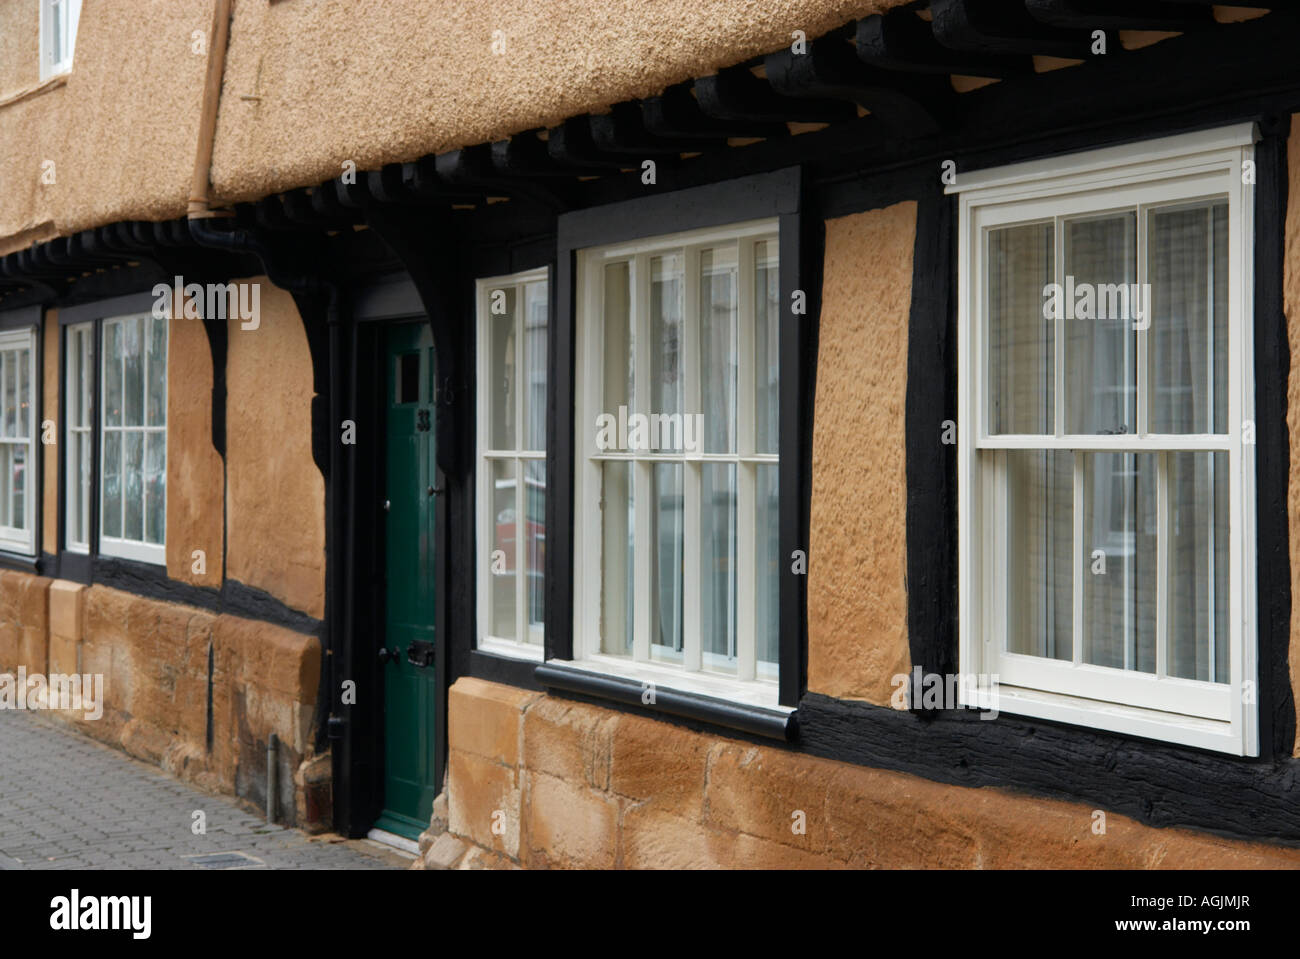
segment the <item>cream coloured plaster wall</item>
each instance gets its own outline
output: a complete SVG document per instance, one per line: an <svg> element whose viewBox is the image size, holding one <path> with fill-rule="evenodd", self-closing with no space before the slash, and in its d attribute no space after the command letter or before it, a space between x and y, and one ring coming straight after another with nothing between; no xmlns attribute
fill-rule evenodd
<svg viewBox="0 0 1300 959"><path fill-rule="evenodd" d="M907 637L904 424L909 313L917 204L907 202L828 221L817 364L808 578L808 687L811 692L887 705L893 691L892 678L911 669Z"/></svg>
<svg viewBox="0 0 1300 959"><path fill-rule="evenodd" d="M786 45L797 28L812 37L853 19L899 5L903 0L491 0L236 0L211 172L218 200L246 199L335 177L346 159L365 169L507 135L658 90ZM72 72L65 83L0 109L0 253L25 247L35 240L122 219L161 219L184 214L195 151L207 52L196 53L195 32L207 39L214 0L84 0ZM0 0L0 37L8 25L15 64L35 61L31 0ZM56 182L42 182L45 161L53 161ZM504 53L492 53L494 35L505 40Z"/></svg>

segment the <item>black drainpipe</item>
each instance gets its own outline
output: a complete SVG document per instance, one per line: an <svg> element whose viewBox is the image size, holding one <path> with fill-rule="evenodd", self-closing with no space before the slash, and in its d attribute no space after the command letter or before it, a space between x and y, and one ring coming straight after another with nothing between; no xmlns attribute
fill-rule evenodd
<svg viewBox="0 0 1300 959"><path fill-rule="evenodd" d="M272 283L288 292L314 298L325 297L328 335L328 381L325 386L329 414L323 433L329 450L326 484L326 576L324 656L317 700L318 747L323 745L320 733L326 731L331 745L335 825L348 833L355 826L352 796L355 788L350 775L353 744L347 720L335 711L342 679L349 674L353 647L353 578L345 568L351 565L354 509L339 510L340 497L345 503L354 488L355 456L345 455L338 432L345 417L341 407L343 375L343 298L341 288L324 272L296 272L286 268L262 231L240 227L221 229L213 224L220 217L188 219L189 232L199 246L252 255L259 260ZM338 488L346 473L345 489Z"/></svg>

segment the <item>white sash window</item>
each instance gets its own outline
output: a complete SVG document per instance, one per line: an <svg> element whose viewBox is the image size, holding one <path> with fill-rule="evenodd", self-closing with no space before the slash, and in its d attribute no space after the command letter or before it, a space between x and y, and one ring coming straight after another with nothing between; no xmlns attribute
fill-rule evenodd
<svg viewBox="0 0 1300 959"><path fill-rule="evenodd" d="M957 176L960 196L959 435L959 603L962 673L997 674L997 709L1247 755L1256 754L1252 321L1252 124Z"/></svg>
<svg viewBox="0 0 1300 959"><path fill-rule="evenodd" d="M31 555L35 553L34 536L36 500L40 489L36 481L35 357L36 351L36 334L33 327L0 332L0 549Z"/></svg>

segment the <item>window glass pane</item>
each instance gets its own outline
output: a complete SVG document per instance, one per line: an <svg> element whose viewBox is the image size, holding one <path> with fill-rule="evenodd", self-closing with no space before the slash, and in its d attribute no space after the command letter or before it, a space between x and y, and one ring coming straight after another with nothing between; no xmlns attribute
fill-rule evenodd
<svg viewBox="0 0 1300 959"><path fill-rule="evenodd" d="M682 412L681 352L684 289L682 257L679 253L650 258L651 277L649 322L650 354L650 385L649 408L644 413L671 416ZM660 439L664 449L681 449L680 435Z"/></svg>
<svg viewBox="0 0 1300 959"><path fill-rule="evenodd" d="M88 545L90 470L90 434L83 432L77 432L71 444L72 460L68 468L70 480L68 515L70 525L69 542L73 544Z"/></svg>
<svg viewBox="0 0 1300 959"><path fill-rule="evenodd" d="M546 447L547 368L548 354L548 292L546 282L528 283L524 289L524 337L523 388L525 434L522 448L531 451L543 451Z"/></svg>
<svg viewBox="0 0 1300 959"><path fill-rule="evenodd" d="M164 425L166 421L166 406L167 398L166 389L168 320L150 319L143 321L148 325L149 333L147 365L148 369L147 384L147 421L149 425Z"/></svg>
<svg viewBox="0 0 1300 959"><path fill-rule="evenodd" d="M778 452L779 315L779 276L776 241L763 241L755 244L755 280L754 303L755 312L754 367L756 397L755 412L755 452L774 454Z"/></svg>
<svg viewBox="0 0 1300 959"><path fill-rule="evenodd" d="M25 530L27 527L25 506L28 468L27 446L18 444L6 444L12 455L12 466L9 478L12 485L12 512L10 518L10 524L13 528Z"/></svg>
<svg viewBox="0 0 1300 959"><path fill-rule="evenodd" d="M517 548L516 469L514 460L493 460L490 465L493 533L492 538L492 553L489 557L491 574L488 601L489 605L487 631L492 636L507 639L517 639L516 618Z"/></svg>
<svg viewBox="0 0 1300 959"><path fill-rule="evenodd" d="M122 327L120 323L114 322L105 325L104 368L104 395L105 399L104 418L105 424L111 426L121 425L122 419L122 373L121 369L122 343Z"/></svg>
<svg viewBox="0 0 1300 959"><path fill-rule="evenodd" d="M83 410L84 403L81 388L84 358L83 353L83 331L79 328L69 328L66 333L66 350L67 354L66 367L65 401L67 405L66 419L67 427L71 429L84 425Z"/></svg>
<svg viewBox="0 0 1300 959"><path fill-rule="evenodd" d="M1016 450L1006 451L1007 503L1007 644L1008 652L1065 660L1073 658L1073 453L1068 451Z"/></svg>
<svg viewBox="0 0 1300 959"><path fill-rule="evenodd" d="M633 469L629 462L608 461L601 464L601 595L600 650L605 654L627 656L631 654L633 637L634 589L634 522Z"/></svg>
<svg viewBox="0 0 1300 959"><path fill-rule="evenodd" d="M1228 490L1228 453L1171 452L1167 454L1169 502L1168 633L1168 674L1183 678L1227 683L1227 635Z"/></svg>
<svg viewBox="0 0 1300 959"><path fill-rule="evenodd" d="M54 65L62 64L64 58L66 29L65 14L61 0L55 0L51 3L50 16L50 26L51 59Z"/></svg>
<svg viewBox="0 0 1300 959"><path fill-rule="evenodd" d="M123 433L124 461L123 477L124 499L124 523L122 535L125 539L143 541L143 434L135 430Z"/></svg>
<svg viewBox="0 0 1300 959"><path fill-rule="evenodd" d="M650 532L653 549L651 596L651 658L679 661L682 651L682 586L684 547L683 486L683 466L679 464L657 463L651 466L650 514Z"/></svg>
<svg viewBox="0 0 1300 959"><path fill-rule="evenodd" d="M528 460L522 463L526 480L526 523L525 527L527 559L526 573L527 577L526 592L528 606L527 620L530 625L540 628L544 622L544 583L546 484L545 461ZM531 630L527 640L533 641ZM542 641L539 633L537 641Z"/></svg>
<svg viewBox="0 0 1300 959"><path fill-rule="evenodd" d="M705 668L734 673L736 667L736 466L732 464L706 463L701 465L700 524L700 568L701 634Z"/></svg>
<svg viewBox="0 0 1300 959"><path fill-rule="evenodd" d="M166 436L160 431L145 434L145 480L147 500L145 540L150 543L162 545L164 541L166 489L165 458Z"/></svg>
<svg viewBox="0 0 1300 959"><path fill-rule="evenodd" d="M1227 346L1228 324L1227 203L1215 202L1186 207L1153 210L1149 215L1148 236L1152 313L1149 337L1151 384L1149 430L1155 433L1227 433Z"/></svg>
<svg viewBox="0 0 1300 959"><path fill-rule="evenodd" d="M80 397L80 417L78 425L85 427L92 427L91 412L92 371L93 365L91 330L87 328L80 332L80 361L77 373L77 390Z"/></svg>
<svg viewBox="0 0 1300 959"><path fill-rule="evenodd" d="M1083 661L1091 664L1151 673L1155 672L1156 556L1156 483L1157 453L1086 453L1083 457L1083 604Z"/></svg>
<svg viewBox="0 0 1300 959"><path fill-rule="evenodd" d="M496 450L512 450L516 448L516 354L515 333L516 289L512 286L501 286L488 290L488 408L488 446Z"/></svg>
<svg viewBox="0 0 1300 959"><path fill-rule="evenodd" d="M630 413L635 407L634 355L636 348L630 305L630 287L629 264L625 262L607 264L604 270L603 314L604 326L604 412L617 417L620 406L626 406Z"/></svg>
<svg viewBox="0 0 1300 959"><path fill-rule="evenodd" d="M987 400L988 432L995 434L1049 434L1054 432L1053 324L1046 316L1044 288L1054 280L1054 226L1049 223L995 229L988 232L988 334L987 353L989 394Z"/></svg>
<svg viewBox="0 0 1300 959"><path fill-rule="evenodd" d="M15 445L8 443L0 443L0 500L0 526L7 527L13 527L12 506L12 491L14 480L15 459L14 454Z"/></svg>
<svg viewBox="0 0 1300 959"><path fill-rule="evenodd" d="M700 411L703 417L702 451L712 453L735 452L736 406L736 385L738 354L737 330L736 251L733 247L705 250L700 253L700 291L698 344L700 359Z"/></svg>
<svg viewBox="0 0 1300 959"><path fill-rule="evenodd" d="M779 658L779 509L778 488L779 466L773 464L756 466L756 516L755 543L757 580L755 591L757 607L755 619L757 660L760 664L767 663L773 667L772 677Z"/></svg>
<svg viewBox="0 0 1300 959"><path fill-rule="evenodd" d="M81 483L81 494L80 501L82 522L80 543L88 544L89 540L90 507L92 476L92 436L88 431L79 435Z"/></svg>
<svg viewBox="0 0 1300 959"><path fill-rule="evenodd" d="M394 399L397 404L410 404L419 402L420 397L419 382L420 354L412 352L399 355L395 359L395 394Z"/></svg>
<svg viewBox="0 0 1300 959"><path fill-rule="evenodd" d="M123 397L124 411L123 426L138 426L144 424L144 378L143 364L144 350L142 322L138 317L124 321L121 326L124 369Z"/></svg>
<svg viewBox="0 0 1300 959"><path fill-rule="evenodd" d="M121 433L106 431L103 436L101 453L102 459L101 527L104 536L120 538L122 534L122 518Z"/></svg>
<svg viewBox="0 0 1300 959"><path fill-rule="evenodd" d="M14 444L4 443L0 446L0 477L4 485L0 486L0 526L11 527L16 526L13 505L13 498L12 494L16 478L15 472L17 464L15 452L16 448Z"/></svg>
<svg viewBox="0 0 1300 959"><path fill-rule="evenodd" d="M67 472L65 545L75 545L84 543L84 536L81 521L81 495L80 482L81 470L80 461L81 451L80 434L71 431L67 438L66 468Z"/></svg>
<svg viewBox="0 0 1300 959"><path fill-rule="evenodd" d="M65 401L67 405L67 425L70 430L84 425L84 402L82 389L84 357L83 352L83 330L79 328L68 328L66 335L66 347L67 353Z"/></svg>
<svg viewBox="0 0 1300 959"><path fill-rule="evenodd" d="M1134 330L1136 278L1136 217L1131 213L1067 221L1064 226L1065 279L1062 295L1066 388L1066 432L1082 434L1136 433L1136 334Z"/></svg>
<svg viewBox="0 0 1300 959"><path fill-rule="evenodd" d="M18 353L17 365L18 381L18 388L17 393L18 405L15 435L25 439L30 438L30 423L32 404L31 363L31 349L23 348Z"/></svg>
<svg viewBox="0 0 1300 959"><path fill-rule="evenodd" d="M7 437L13 437L17 435L17 422L18 418L17 401L18 377L15 351L7 350L1 354L2 360L0 373L3 377L3 435Z"/></svg>

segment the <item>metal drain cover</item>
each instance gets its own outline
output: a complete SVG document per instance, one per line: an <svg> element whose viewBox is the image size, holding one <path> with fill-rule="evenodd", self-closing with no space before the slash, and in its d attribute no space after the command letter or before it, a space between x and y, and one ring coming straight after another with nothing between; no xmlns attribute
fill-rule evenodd
<svg viewBox="0 0 1300 959"><path fill-rule="evenodd" d="M224 869L245 868L265 865L263 861L247 855L241 852L226 852L220 853L188 856L182 857L209 869Z"/></svg>

